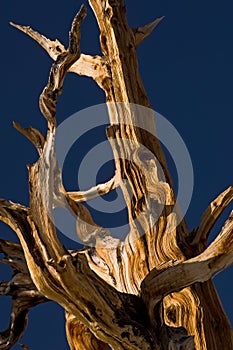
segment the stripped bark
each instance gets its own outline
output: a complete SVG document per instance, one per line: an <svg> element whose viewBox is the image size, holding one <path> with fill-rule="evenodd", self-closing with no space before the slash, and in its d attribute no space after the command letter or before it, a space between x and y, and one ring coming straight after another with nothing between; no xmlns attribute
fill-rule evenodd
<svg viewBox="0 0 233 350"><path fill-rule="evenodd" d="M155 132L154 116L138 72L136 48L153 30L161 20L161 18L144 27L132 30L127 24L124 0L89 0L100 27L100 39L103 57L83 55L80 50L80 26L86 14L85 6L81 7L73 22L70 34L70 44L67 50L58 40L52 41L27 26L13 25L33 38L44 48L55 61L52 67L48 83L40 97L40 109L49 124L45 138L38 130L31 127L24 130L17 122L14 126L36 146L40 159L29 168L30 208L4 200L0 201L0 219L9 225L19 237L20 243L14 252L11 243L2 241L1 248L7 258L3 261L16 268L19 281L15 287L14 277L10 283L1 284L1 294L15 293L17 305L12 304L13 315L18 316L23 309L23 327L16 331L12 320L9 330L1 334L2 348L8 349L20 338L26 325L27 311L37 303L53 300L59 303L66 312L66 324L67 338L71 349L107 349L109 344L112 349L165 349L218 349L229 350L233 349L231 328L211 280L212 275L231 265L233 261L232 214L214 242L207 248L206 241L210 230L224 209L232 199L232 187L219 196L205 212L199 228L190 234L183 219L178 225L180 213L175 208L176 199L164 156ZM61 93L64 78L69 71L92 77L106 93L110 123L107 134L115 158L116 176L105 184L97 185L87 191L71 192L64 188L54 149L54 142L56 131L56 106L58 97ZM127 204L130 230L124 242L113 238L107 229L96 224L87 209L81 202L110 191L120 185ZM68 251L59 241L53 219L53 206L63 203L77 216L77 233L84 243L89 246L79 251ZM140 110L136 105L140 105L148 108L147 118L143 119L143 129ZM158 207L163 208L152 226L149 221L157 215ZM139 216L142 211L146 213L143 217Z"/></svg>

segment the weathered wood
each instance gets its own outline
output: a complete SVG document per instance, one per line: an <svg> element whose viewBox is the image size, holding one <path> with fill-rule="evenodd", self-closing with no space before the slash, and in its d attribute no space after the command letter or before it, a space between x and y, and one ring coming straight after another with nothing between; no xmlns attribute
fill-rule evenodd
<svg viewBox="0 0 233 350"><path fill-rule="evenodd" d="M107 344L102 342L95 337L86 326L85 326L71 314L66 312L66 329L67 339L71 350L81 350L85 349L94 350L108 350L108 347L109 348Z"/></svg>
<svg viewBox="0 0 233 350"><path fill-rule="evenodd" d="M214 349L233 350L233 345L231 328L211 280L213 274L233 263L232 214L214 242L206 249L206 241L210 230L219 216L232 199L232 186L219 196L204 213L200 226L196 231L189 233L184 220L179 223L179 212L174 210L176 199L162 149L157 138L153 112L139 75L136 48L153 30L162 19L156 20L147 26L133 30L127 24L124 0L89 0L100 27L100 39L103 57L83 55L80 50L80 26L87 12L83 6L73 21L70 36L70 44L67 50L58 40L52 41L29 27L12 24L38 42L55 61L52 67L48 83L40 97L40 108L48 123L48 129L45 137L35 128L24 129L17 122L14 126L36 146L40 159L29 168L30 209L3 199L0 203L0 219L9 225L18 235L22 249L17 245L14 253L10 242L0 242L0 247L7 257L3 261L19 271L16 275L19 281L14 291L17 303L16 316L20 313L23 304L23 326L16 332L12 318L10 330L1 334L2 348L8 349L19 339L26 325L27 311L36 303L54 299L66 310L66 325L67 337L71 350L107 349L109 344L114 349L165 350L169 349L204 350ZM116 175L105 184L96 185L88 191L70 192L64 188L54 149L54 142L56 131L56 105L66 75L69 71L92 77L105 92L109 115L110 125L107 129L107 135L113 150L116 168ZM108 230L96 224L87 209L81 202L110 191L120 185L128 207L130 230L124 242L112 238ZM68 251L59 241L53 219L52 209L59 202L71 210L77 218L77 234L88 246L77 252ZM1 294L13 293L12 282L1 284ZM143 124L139 105L148 108ZM161 211L153 224L151 219L157 215L159 207ZM26 302L20 297L27 295ZM146 214L139 216L143 210Z"/></svg>
<svg viewBox="0 0 233 350"><path fill-rule="evenodd" d="M82 75L93 78L100 86L102 89L102 83L108 75L107 66L105 60L101 57L97 55L93 57L92 55L81 54L79 60L73 63L73 64L69 69L69 71L77 74ZM57 39L53 41L47 38L30 27L26 26L19 25L12 22L10 22L11 25L28 35L41 45L48 53L53 60L56 60L58 56L66 51L64 45Z"/></svg>
<svg viewBox="0 0 233 350"><path fill-rule="evenodd" d="M49 299L55 300L61 304L68 312L72 314L95 334L105 342L118 349L152 349L155 335L145 325L140 323L136 310L140 310L141 314L146 313L142 300L132 295L121 294L90 270L84 254L71 255L63 246L58 239L52 217L52 203L55 192L64 191L61 185L54 152L54 135L56 122L55 117L57 98L61 90L63 81L66 73L75 60L79 58L79 27L85 13L83 6L80 12L74 20L71 32L71 42L69 50L60 56L52 67L48 83L40 98L40 108L48 122L48 130L42 154L37 163L29 167L30 199L30 210L6 201L1 202L0 213L1 219L14 229L20 240L31 275L32 279L39 291ZM141 318L146 322L146 318Z"/></svg>
<svg viewBox="0 0 233 350"><path fill-rule="evenodd" d="M169 267L164 266L164 268L159 271L155 269L145 278L142 284L141 289L143 298L147 304L149 300L148 312L152 312L161 299L167 295L181 290L188 286L189 286L198 282L204 282L209 280L211 276L227 267L232 265L233 253L233 211L222 229L220 233L213 243L201 254L191 259L181 262L175 261L168 264ZM149 305L153 302L153 306Z"/></svg>

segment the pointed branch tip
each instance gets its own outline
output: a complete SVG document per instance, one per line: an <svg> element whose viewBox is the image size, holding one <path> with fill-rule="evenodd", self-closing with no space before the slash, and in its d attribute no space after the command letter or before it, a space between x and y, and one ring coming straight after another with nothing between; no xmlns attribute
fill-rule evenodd
<svg viewBox="0 0 233 350"><path fill-rule="evenodd" d="M79 57L80 55L80 28L82 23L86 16L87 12L87 10L85 6L83 5L82 4L79 11L76 15L73 20L70 33L69 34L70 39L69 46L69 51L71 54L75 52L79 51ZM78 51L77 49L78 46Z"/></svg>
<svg viewBox="0 0 233 350"><path fill-rule="evenodd" d="M153 31L158 25L165 17L166 16L163 16L156 19L152 22L142 27L138 27L134 29L133 29L135 37L135 46L138 47Z"/></svg>
<svg viewBox="0 0 233 350"><path fill-rule="evenodd" d="M11 21L8 23L12 26L17 28L18 26L18 25Z"/></svg>
<svg viewBox="0 0 233 350"><path fill-rule="evenodd" d="M15 22L10 21L9 24L13 27L14 27L23 32L29 35L28 32L29 30L30 32L31 28L30 26L26 26L14 23Z"/></svg>

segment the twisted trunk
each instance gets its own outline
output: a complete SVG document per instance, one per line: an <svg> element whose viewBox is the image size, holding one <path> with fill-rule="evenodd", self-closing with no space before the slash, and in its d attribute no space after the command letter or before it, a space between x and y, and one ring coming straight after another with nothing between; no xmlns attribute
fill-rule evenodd
<svg viewBox="0 0 233 350"><path fill-rule="evenodd" d="M218 271L231 265L233 260L232 214L215 240L207 249L206 244L210 229L233 197L233 189L229 188L216 199L205 212L198 230L189 233L184 220L180 220L180 214L165 159L155 131L154 115L139 75L136 48L152 31L161 19L141 28L132 29L127 25L124 0L89 0L99 25L102 57L81 54L79 44L81 24L85 16L85 7L81 8L72 25L68 50L57 40L53 42L28 27L13 25L31 36L56 60L51 70L49 81L40 98L40 108L48 123L48 131L45 137L33 128L24 129L16 123L15 127L31 140L38 150L39 160L29 168L30 196L30 209L7 201L1 201L0 218L14 229L20 240L25 259L18 253L27 278L27 284L34 293L28 295L24 308L24 315L34 304L51 299L62 305L66 311L67 325L67 338L71 349L108 349L108 344L113 349L197 349L233 349L231 328L210 277ZM67 71L92 77L105 92L109 115L110 124L106 132L113 151L117 173L113 179L86 192L67 192L64 188L55 157L54 144L56 129L56 104ZM124 242L112 238L108 230L97 225L81 202L94 197L98 190L103 194L120 185L128 208L130 230ZM54 202L64 201L77 217L77 230L87 246L94 241L94 248L86 248L81 251L67 251L58 239L52 217ZM13 318L8 332L3 333L0 339L0 348L8 349L19 339L24 327L14 336L8 334L17 321ZM9 251L8 246L1 244L1 249L9 258L6 263L10 263L13 250ZM20 304L20 290L13 289L17 299ZM144 106L145 115L139 106ZM161 208L157 221L158 207ZM22 311L17 309L16 314Z"/></svg>

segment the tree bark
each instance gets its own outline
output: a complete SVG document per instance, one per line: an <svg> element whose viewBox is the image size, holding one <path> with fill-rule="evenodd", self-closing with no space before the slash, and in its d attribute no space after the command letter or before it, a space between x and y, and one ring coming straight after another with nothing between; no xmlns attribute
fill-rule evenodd
<svg viewBox="0 0 233 350"><path fill-rule="evenodd" d="M214 349L233 350L233 345L231 328L211 279L213 274L231 265L233 261L233 240L232 236L233 218L232 213L215 241L207 248L206 244L209 232L224 209L233 198L232 186L219 196L207 209L197 230L189 233L184 220L180 220L180 212L175 209L176 200L172 183L160 143L157 138L153 112L139 75L136 48L152 31L161 19L141 28L131 29L127 24L124 0L89 0L99 25L102 57L80 54L80 26L87 12L83 6L73 21L70 36L70 44L67 50L58 40L52 41L28 27L12 24L38 42L55 61L52 67L48 83L40 97L40 108L48 124L47 135L43 136L39 131L33 128L24 129L16 122L15 127L27 137L38 148L39 160L29 168L30 207L26 208L18 204L2 200L0 204L0 219L14 229L20 240L21 248L17 246L17 254L8 248L10 243L2 242L1 251L9 258L6 262L10 264L15 255L20 257L23 270L19 276L21 284L14 290L18 303L22 305L20 290L22 282L27 290L34 290L28 297L24 313L26 320L27 311L37 303L53 299L65 308L67 321L66 328L68 341L71 349L108 349L108 344L113 349L175 349ZM85 192L69 192L64 188L55 155L54 142L56 131L56 106L67 71L92 77L105 92L110 124L106 132L114 154L116 173L114 178ZM108 230L96 224L82 202L112 190L117 186L121 187L128 209L130 230L124 242L113 238ZM57 236L52 213L54 202L65 201L67 205L77 217L77 231L87 246L93 245L80 251L68 251L60 242ZM8 331L1 334L0 348L8 349L21 337L25 327L15 332L11 325ZM158 206L162 207L158 220L151 226L150 219L157 215ZM1 285L1 294L13 294L12 290ZM143 119L139 105L148 111ZM18 308L15 313L19 318L22 309ZM140 217L141 212L148 213Z"/></svg>

